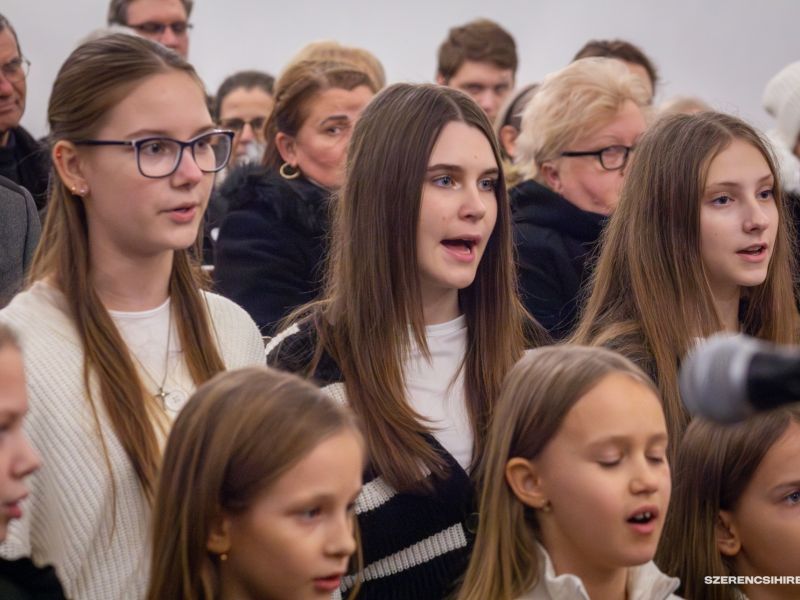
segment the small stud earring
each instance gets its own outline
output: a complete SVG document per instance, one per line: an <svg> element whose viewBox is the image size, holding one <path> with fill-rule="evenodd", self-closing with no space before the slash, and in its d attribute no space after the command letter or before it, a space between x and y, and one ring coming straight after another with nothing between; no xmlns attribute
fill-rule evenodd
<svg viewBox="0 0 800 600"><path fill-rule="evenodd" d="M228 558L228 554L226 553L220 553L220 555L219 556L221 561L227 561Z"/></svg>
<svg viewBox="0 0 800 600"><path fill-rule="evenodd" d="M543 512L548 513L552 511L552 505L550 501L548 499L539 509Z"/></svg>

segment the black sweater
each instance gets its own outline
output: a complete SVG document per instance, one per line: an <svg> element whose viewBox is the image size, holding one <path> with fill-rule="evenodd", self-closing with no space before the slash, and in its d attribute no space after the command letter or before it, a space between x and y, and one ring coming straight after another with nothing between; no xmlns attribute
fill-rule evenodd
<svg viewBox="0 0 800 600"><path fill-rule="evenodd" d="M443 480L433 479L434 492L427 494L398 493L379 474L368 468L364 476L364 487L356 504L356 509L364 567L363 583L358 595L358 600L441 600L454 592L456 583L466 570L474 539L466 524L474 510L475 495L469 476L456 461L431 435L427 441L446 461L449 475ZM278 335L268 347L267 362L270 366L293 372L305 371L313 356L316 340L316 330L308 319L299 326L294 326ZM323 353L312 379L334 398L346 402L343 374L330 355ZM344 597L354 583L352 575L343 580L342 591Z"/></svg>
<svg viewBox="0 0 800 600"><path fill-rule="evenodd" d="M0 599L5 600L66 600L60 583L52 566L42 568L36 567L28 557L15 560L0 560Z"/></svg>
<svg viewBox="0 0 800 600"><path fill-rule="evenodd" d="M246 309L265 335L272 335L279 321L295 308L314 299L320 291L328 245L327 239L329 223L329 193L305 179L288 180L259 166L244 166L229 175L219 192L229 208L221 224L215 250L215 268L214 277L220 292Z"/></svg>
<svg viewBox="0 0 800 600"><path fill-rule="evenodd" d="M582 289L588 281L593 265L591 259L607 217L599 214L581 210L558 194L532 180L526 180L511 190L512 216L518 264L519 291L526 308L548 331L555 341L561 340L568 336L576 325Z"/></svg>

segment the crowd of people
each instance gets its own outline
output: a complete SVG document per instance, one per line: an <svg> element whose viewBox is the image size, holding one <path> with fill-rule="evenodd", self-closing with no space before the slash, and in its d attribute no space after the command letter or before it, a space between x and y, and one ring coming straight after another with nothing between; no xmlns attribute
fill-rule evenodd
<svg viewBox="0 0 800 600"><path fill-rule="evenodd" d="M516 82L518 57L513 36L486 18L453 27L441 45L435 82L388 84L382 65L368 50L325 40L305 46L276 77L260 71L233 72L210 97L188 57L192 0L110 0L107 30L91 34L64 60L49 97L47 138L37 141L22 126L28 65L13 25L0 14L0 480L0 598L36 600L265 600L269 599L494 600L664 600L677 597L720 600L797 598L800 588L800 410L790 405L726 426L689 414L680 396L679 367L693 348L714 333L742 334L787 346L800 342L796 226L800 212L800 62L787 65L767 84L763 104L776 123L767 134L692 97L656 105L659 71L644 51L624 40L591 40L561 69L536 82Z"/></svg>

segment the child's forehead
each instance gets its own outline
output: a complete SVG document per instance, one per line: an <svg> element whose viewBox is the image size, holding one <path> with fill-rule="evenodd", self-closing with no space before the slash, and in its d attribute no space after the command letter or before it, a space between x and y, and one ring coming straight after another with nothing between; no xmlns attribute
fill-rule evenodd
<svg viewBox="0 0 800 600"><path fill-rule="evenodd" d="M582 444L593 444L604 440L619 441L624 438L636 439L653 437L666 432L666 425L662 407L657 396L650 387L628 375L623 373L611 373L602 379L582 396L577 401L567 413L558 434Z"/></svg>

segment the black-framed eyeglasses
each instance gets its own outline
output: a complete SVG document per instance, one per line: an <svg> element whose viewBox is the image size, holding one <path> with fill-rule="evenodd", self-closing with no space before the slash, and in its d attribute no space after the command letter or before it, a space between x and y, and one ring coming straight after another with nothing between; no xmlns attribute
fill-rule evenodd
<svg viewBox="0 0 800 600"><path fill-rule="evenodd" d="M268 118L264 116L260 116L252 119L230 118L221 120L220 125L225 128L233 131L238 134L244 129L245 125L249 125L255 134L261 134Z"/></svg>
<svg viewBox="0 0 800 600"><path fill-rule="evenodd" d="M565 151L560 154L564 157L570 157L593 156L597 157L601 165L605 170L612 171L619 170L625 167L630 153L636 148L632 146L614 145L594 151Z"/></svg>
<svg viewBox="0 0 800 600"><path fill-rule="evenodd" d="M17 57L7 62L0 66L0 70L6 79L12 82L17 82L26 78L30 68L30 61L29 61L23 57Z"/></svg>
<svg viewBox="0 0 800 600"><path fill-rule="evenodd" d="M134 149L139 172L146 178L161 178L170 176L177 170L182 158L183 150L189 146L195 162L203 173L216 173L225 167L230 157L234 135L233 131L216 130L199 135L188 141L182 141L167 137L149 137L132 140L106 140L86 139L74 141L74 145L97 146L129 146Z"/></svg>
<svg viewBox="0 0 800 600"><path fill-rule="evenodd" d="M161 35L165 32L167 28L170 28L175 36L179 36L186 35L188 31L193 28L193 24L183 21L178 21L168 24L150 21L139 24L128 24L127 26L146 35Z"/></svg>

